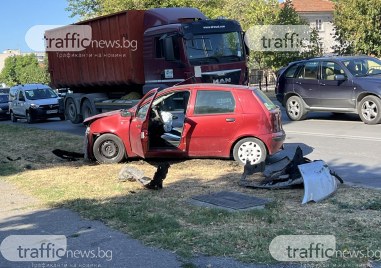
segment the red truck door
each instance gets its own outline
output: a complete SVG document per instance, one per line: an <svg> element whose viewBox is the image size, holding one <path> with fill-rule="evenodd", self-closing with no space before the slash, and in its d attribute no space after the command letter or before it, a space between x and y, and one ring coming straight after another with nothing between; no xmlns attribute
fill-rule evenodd
<svg viewBox="0 0 381 268"><path fill-rule="evenodd" d="M157 88L148 92L139 103L136 110L135 115L130 124L130 142L132 151L137 155L144 158L148 150L149 142L148 132L148 128L150 113L153 101L157 94Z"/></svg>

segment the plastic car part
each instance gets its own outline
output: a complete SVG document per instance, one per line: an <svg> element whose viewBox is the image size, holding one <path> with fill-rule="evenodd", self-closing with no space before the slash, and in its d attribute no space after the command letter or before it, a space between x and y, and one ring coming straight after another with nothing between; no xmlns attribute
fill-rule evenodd
<svg viewBox="0 0 381 268"><path fill-rule="evenodd" d="M337 184L336 179L332 176L327 164L324 161L320 160L298 166L300 172L303 179L304 189L304 195L303 199L302 204L312 201L318 202L328 197L334 193L337 189Z"/></svg>

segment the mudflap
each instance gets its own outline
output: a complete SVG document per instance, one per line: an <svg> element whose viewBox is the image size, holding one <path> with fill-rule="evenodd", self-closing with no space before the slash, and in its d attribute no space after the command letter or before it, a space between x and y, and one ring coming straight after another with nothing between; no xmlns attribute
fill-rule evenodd
<svg viewBox="0 0 381 268"><path fill-rule="evenodd" d="M336 178L333 177L330 170L325 162L320 160L300 165L298 167L303 179L304 189L304 197L301 204L305 204L311 201L318 202L328 197L334 193L337 189L337 185Z"/></svg>

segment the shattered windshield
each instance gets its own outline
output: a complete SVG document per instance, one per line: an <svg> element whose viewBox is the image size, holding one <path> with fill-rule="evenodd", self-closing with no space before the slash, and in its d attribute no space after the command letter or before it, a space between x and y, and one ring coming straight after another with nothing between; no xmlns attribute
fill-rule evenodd
<svg viewBox="0 0 381 268"><path fill-rule="evenodd" d="M376 75L380 75L381 73L381 61L377 59L359 58L353 58L355 59L346 60L342 61L343 63L353 76L363 76Z"/></svg>
<svg viewBox="0 0 381 268"><path fill-rule="evenodd" d="M206 34L198 35L194 35L192 39L186 40L186 45L187 53L190 63L195 65L199 64L216 63L222 63L238 61L243 61L243 51L240 34L239 32L229 32L227 33Z"/></svg>

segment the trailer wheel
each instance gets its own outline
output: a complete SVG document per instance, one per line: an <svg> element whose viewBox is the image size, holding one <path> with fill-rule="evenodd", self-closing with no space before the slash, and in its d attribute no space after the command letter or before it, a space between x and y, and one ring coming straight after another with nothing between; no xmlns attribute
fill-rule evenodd
<svg viewBox="0 0 381 268"><path fill-rule="evenodd" d="M94 156L99 163L118 163L122 161L125 157L125 150L124 145L121 139L117 136L113 134L104 134L99 137L95 140L93 147L93 152Z"/></svg>
<svg viewBox="0 0 381 268"><path fill-rule="evenodd" d="M96 113L93 108L90 101L87 99L83 101L81 108L82 115L83 119L85 119L89 117L94 116Z"/></svg>
<svg viewBox="0 0 381 268"><path fill-rule="evenodd" d="M65 111L66 114L68 118L73 124L77 124L82 122L83 120L82 116L81 115L77 113L76 107L73 99L72 98L68 98L66 102Z"/></svg>

